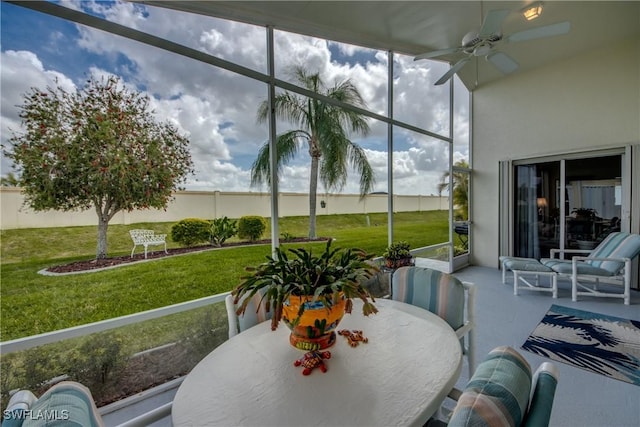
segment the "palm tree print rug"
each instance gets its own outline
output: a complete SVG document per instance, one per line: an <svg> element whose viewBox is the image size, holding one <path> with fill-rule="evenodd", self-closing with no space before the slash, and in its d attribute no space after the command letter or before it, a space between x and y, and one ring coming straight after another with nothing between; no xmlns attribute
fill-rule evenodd
<svg viewBox="0 0 640 427"><path fill-rule="evenodd" d="M640 386L640 321L620 318L556 305L552 306L521 347L532 353L603 375Z"/></svg>

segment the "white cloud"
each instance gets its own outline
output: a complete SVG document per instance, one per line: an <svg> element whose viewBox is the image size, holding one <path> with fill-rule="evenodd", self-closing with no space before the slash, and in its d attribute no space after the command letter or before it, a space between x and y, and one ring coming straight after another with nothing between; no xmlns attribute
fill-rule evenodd
<svg viewBox="0 0 640 427"><path fill-rule="evenodd" d="M221 69L100 31L79 26L78 54L89 51L116 65L115 71L130 84L147 90L158 117L171 121L190 138L197 176L188 182L188 189L249 191L249 166L268 135L267 125L256 123L256 107L267 98L267 88L265 84ZM74 2L74 7L83 7L110 20L157 35L264 73L266 69L266 36L263 28L131 3ZM370 109L379 114L387 114L387 54L337 43L338 51L351 62L332 61L329 41L276 31L275 45L277 77L284 78L283 71L294 64L303 64L311 71L318 70L329 85L336 79L350 78L359 89ZM446 69L446 65L424 61L415 63L411 57L395 54L394 91L396 98L394 109L396 118L444 135L449 134L448 87L434 87L433 83ZM403 194L432 194L443 170L448 164L447 152L441 149L445 143L400 130L394 152L394 191ZM17 125L17 113L14 106L29 86L44 87L56 77L68 87L74 87L71 79L44 66L33 52L2 52L2 137L4 142L7 127ZM371 134L365 139L354 136L365 148L370 162L376 173L376 191L387 191L387 125L371 120ZM304 156L284 168L280 183L281 191L308 191L308 163ZM344 191L358 193L358 176L352 172ZM468 138L468 125L462 124L454 128L456 139ZM278 122L278 131L286 130L290 125ZM465 150L460 148L453 156L464 158ZM96 66L91 73L107 73ZM360 57L369 58L363 63L354 62Z"/></svg>

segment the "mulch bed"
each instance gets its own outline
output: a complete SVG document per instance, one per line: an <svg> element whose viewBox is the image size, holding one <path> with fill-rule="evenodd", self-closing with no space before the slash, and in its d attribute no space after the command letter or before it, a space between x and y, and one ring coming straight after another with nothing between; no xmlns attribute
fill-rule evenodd
<svg viewBox="0 0 640 427"><path fill-rule="evenodd" d="M144 253L137 253L132 257L128 256L110 257L103 259L94 259L75 262L63 265L53 266L46 269L47 272L56 273L71 273L84 271L88 271L138 262L145 261ZM167 254L162 250L150 251L147 255L147 260L161 258L194 252L217 249L217 247L209 245L167 249ZM222 244L222 248L237 246L255 245L264 244L271 244L271 239L264 239L252 242L235 242ZM296 238L280 241L283 243L319 241L327 241L326 236L314 239L302 238Z"/></svg>

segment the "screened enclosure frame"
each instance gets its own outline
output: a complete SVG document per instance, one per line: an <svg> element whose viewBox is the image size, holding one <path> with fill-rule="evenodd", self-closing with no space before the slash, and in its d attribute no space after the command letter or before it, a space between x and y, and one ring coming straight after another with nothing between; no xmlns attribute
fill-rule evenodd
<svg viewBox="0 0 640 427"><path fill-rule="evenodd" d="M388 102L388 116L383 115L329 98L277 78L275 74L274 45L274 31L278 28L271 26L259 26L265 29L266 38L267 74L243 66L177 43L107 20L45 1L32 1L28 2L8 1L13 4L113 34L208 64L221 68L268 85L268 101L271 106L268 119L271 172L271 230L272 250L279 246L277 180L275 176L277 169L273 167L275 160L276 121L273 112L275 93L276 88L281 89L324 102L387 124L388 168L388 239L389 245L393 240L393 130L394 126L446 142L453 147L453 137L454 79L449 80L449 136L443 136L396 119L393 114L393 77L394 51L386 51L389 65L387 90ZM453 234L452 230L453 205L449 196L449 241L450 251L449 262L453 257ZM453 164L453 148L449 151L449 188L452 188ZM469 153L473 142L469 141Z"/></svg>

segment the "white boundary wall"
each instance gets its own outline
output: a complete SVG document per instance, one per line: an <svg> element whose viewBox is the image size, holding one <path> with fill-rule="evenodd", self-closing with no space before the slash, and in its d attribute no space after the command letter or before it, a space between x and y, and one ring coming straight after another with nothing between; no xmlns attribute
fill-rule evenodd
<svg viewBox="0 0 640 427"><path fill-rule="evenodd" d="M236 219L246 215L270 216L270 193L244 192L230 192L182 191L175 193L175 199L168 205L166 210L151 209L128 212L120 212L111 220L109 224L131 224L145 222L172 222L187 218L215 219L225 216ZM19 188L0 187L0 229L35 228L97 225L97 216L94 210L71 212L52 211L36 212L23 205L24 199ZM387 212L387 194L368 195L361 201L358 195L348 194L318 194L317 215ZM448 209L448 198L436 196L414 196L394 195L394 207L396 212L413 211L444 210ZM308 215L308 195L301 193L279 193L279 212L282 217Z"/></svg>

